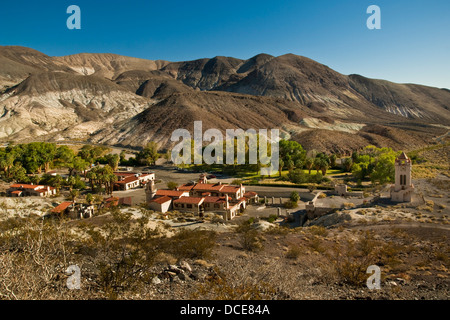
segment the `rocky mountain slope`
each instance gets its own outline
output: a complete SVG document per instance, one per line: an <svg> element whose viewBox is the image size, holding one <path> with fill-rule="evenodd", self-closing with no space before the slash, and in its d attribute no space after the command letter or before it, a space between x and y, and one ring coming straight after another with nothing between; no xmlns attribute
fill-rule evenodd
<svg viewBox="0 0 450 320"><path fill-rule="evenodd" d="M163 149L171 146L170 137L173 130L180 128L192 129L194 120L202 120L204 129L212 128L225 129L244 128L262 129L279 128L285 137L291 137L310 149L346 152L372 144L397 148L408 148L430 143L434 137L445 135L450 125L450 91L418 85L393 83L383 80L370 79L357 75L345 76L311 59L290 54L277 57L261 54L247 60L226 57L180 62L155 61L108 54L79 54L63 57L51 57L32 49L20 47L0 47L0 139L4 141L56 140L73 140L138 147L150 140L157 141Z"/></svg>

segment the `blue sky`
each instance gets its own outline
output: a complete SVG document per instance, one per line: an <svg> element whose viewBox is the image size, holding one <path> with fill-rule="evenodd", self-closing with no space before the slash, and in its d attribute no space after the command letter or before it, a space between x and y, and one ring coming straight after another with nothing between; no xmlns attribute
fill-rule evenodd
<svg viewBox="0 0 450 320"><path fill-rule="evenodd" d="M112 53L149 59L162 59L171 61L192 60L206 57L227 56L246 59L260 53L276 55L292 53L308 57L326 65L343 74L357 73L372 78L379 78L402 83L414 83L450 88L450 1L446 0L385 0L355 0L281 1L250 0L205 1L103 0L53 0L17 1L2 2L0 9L0 45L19 45L33 48L52 56L66 55L84 52ZM370 30L366 27L367 7L374 4L381 8L381 30ZM81 30L67 30L66 21L69 16L66 12L67 7L73 4L81 8Z"/></svg>

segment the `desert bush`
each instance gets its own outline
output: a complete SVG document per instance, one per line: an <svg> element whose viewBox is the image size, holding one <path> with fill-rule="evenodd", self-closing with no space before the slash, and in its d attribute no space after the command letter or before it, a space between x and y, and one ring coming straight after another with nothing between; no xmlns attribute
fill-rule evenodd
<svg viewBox="0 0 450 320"><path fill-rule="evenodd" d="M117 299L123 291L133 292L137 291L139 287L148 282L152 275L151 268L159 252L157 242L155 236L159 235L159 230L150 230L146 228L149 219L145 216L136 220L132 218L132 214L128 212L124 212L114 208L111 212L111 220L107 222L99 228L88 226L85 229L86 237L82 244L85 250L95 251L95 255L87 257L89 262L96 267L97 276L95 280L98 286L105 294L108 299Z"/></svg>
<svg viewBox="0 0 450 320"><path fill-rule="evenodd" d="M353 203L343 203L342 205L342 209L343 208L347 209L355 207L355 204Z"/></svg>
<svg viewBox="0 0 450 320"><path fill-rule="evenodd" d="M175 182L171 181L167 183L167 188L170 190L175 190L178 186L179 185Z"/></svg>
<svg viewBox="0 0 450 320"><path fill-rule="evenodd" d="M302 249L298 246L296 246L292 245L292 247L291 245L286 253L286 258L290 259L294 259L294 260L298 258L302 253Z"/></svg>
<svg viewBox="0 0 450 320"><path fill-rule="evenodd" d="M318 253L323 254L327 251L326 247L324 246L324 242L322 238L317 236L313 236L311 240L310 238L308 241L308 244L311 250Z"/></svg>
<svg viewBox="0 0 450 320"><path fill-rule="evenodd" d="M290 229L288 227L280 226L275 226L268 228L265 232L266 234L275 235L284 235L284 236L290 233Z"/></svg>
<svg viewBox="0 0 450 320"><path fill-rule="evenodd" d="M192 298L206 300L204 299L223 300L263 300L272 299L277 296L277 291L272 284L262 279L250 277L246 274L242 276L243 279L236 280L234 276L215 268L214 271L214 276L209 278L203 283L199 284L196 291L192 294Z"/></svg>
<svg viewBox="0 0 450 320"><path fill-rule="evenodd" d="M325 227L321 226L312 226L308 228L308 231L312 234L318 236L323 236L323 237L327 236L328 232L328 231Z"/></svg>
<svg viewBox="0 0 450 320"><path fill-rule="evenodd" d="M274 214L271 214L269 217L265 218L260 218L263 219L271 223L272 223L278 219L278 216Z"/></svg>
<svg viewBox="0 0 450 320"><path fill-rule="evenodd" d="M297 202L289 201L291 200L287 201L284 203L284 207L287 209L293 209L298 207L298 203Z"/></svg>
<svg viewBox="0 0 450 320"><path fill-rule="evenodd" d="M236 230L238 232L239 236L239 241L243 249L249 251L258 251L262 249L263 248L263 244L261 240L260 234L257 230L253 228L252 224L247 222L240 225Z"/></svg>
<svg viewBox="0 0 450 320"><path fill-rule="evenodd" d="M0 222L0 299L19 299L23 300L36 299L59 299L68 294L68 290L63 280L66 278L65 271L69 264L75 264L79 262L74 255L75 247L71 244L74 239L66 225L57 220L45 220L32 217L27 218L15 218Z"/></svg>
<svg viewBox="0 0 450 320"><path fill-rule="evenodd" d="M182 229L169 239L166 239L165 246L165 251L170 253L180 259L184 258L195 259L204 259L209 258L215 245L217 235L214 231Z"/></svg>

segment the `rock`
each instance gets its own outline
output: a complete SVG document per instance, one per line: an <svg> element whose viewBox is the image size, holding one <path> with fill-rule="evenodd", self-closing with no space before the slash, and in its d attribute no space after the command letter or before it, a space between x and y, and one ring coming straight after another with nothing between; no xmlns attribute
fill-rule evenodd
<svg viewBox="0 0 450 320"><path fill-rule="evenodd" d="M175 265L169 265L169 271L172 272L176 272L174 273L178 274L183 272L183 270L179 268Z"/></svg>
<svg viewBox="0 0 450 320"><path fill-rule="evenodd" d="M192 269L190 265L185 261L181 261L179 265L181 269L187 272L192 272Z"/></svg>
<svg viewBox="0 0 450 320"><path fill-rule="evenodd" d="M156 275L152 280L152 284L157 285L161 283L162 282Z"/></svg>
<svg viewBox="0 0 450 320"><path fill-rule="evenodd" d="M194 264L202 266L208 268L210 268L214 266L214 264L209 263L204 260L200 259L197 259L194 263Z"/></svg>
<svg viewBox="0 0 450 320"><path fill-rule="evenodd" d="M177 273L169 271L166 271L167 274L172 278L176 277Z"/></svg>

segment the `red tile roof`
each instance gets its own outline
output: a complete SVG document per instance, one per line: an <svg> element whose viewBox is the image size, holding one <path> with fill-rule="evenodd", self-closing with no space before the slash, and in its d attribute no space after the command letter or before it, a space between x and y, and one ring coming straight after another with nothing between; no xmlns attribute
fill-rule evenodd
<svg viewBox="0 0 450 320"><path fill-rule="evenodd" d="M225 185L217 184L209 184L197 183L193 188L193 190L211 191L220 191L224 186Z"/></svg>
<svg viewBox="0 0 450 320"><path fill-rule="evenodd" d="M226 193L235 193L239 191L240 187L234 186L224 186L224 187L221 191L221 192Z"/></svg>
<svg viewBox="0 0 450 320"><path fill-rule="evenodd" d="M170 197L166 196L163 196L155 199L153 199L149 202L154 202L160 204L162 204L172 200Z"/></svg>
<svg viewBox="0 0 450 320"><path fill-rule="evenodd" d="M40 185L21 184L14 184L9 187L11 188L18 188L29 189L33 189L33 190L37 188L44 188L44 186Z"/></svg>
<svg viewBox="0 0 450 320"><path fill-rule="evenodd" d="M121 176L126 177L135 176L136 174L137 173L125 172L114 172L114 176L115 175L119 177Z"/></svg>
<svg viewBox="0 0 450 320"><path fill-rule="evenodd" d="M257 193L255 192L246 192L245 194L244 192L244 197L253 197L257 196Z"/></svg>
<svg viewBox="0 0 450 320"><path fill-rule="evenodd" d="M180 197L181 197L186 194L186 191L181 191L171 190L159 189L161 190L157 190L156 195L159 196Z"/></svg>
<svg viewBox="0 0 450 320"><path fill-rule="evenodd" d="M188 191L193 190L191 189L195 186L193 185L183 185L177 188L180 191Z"/></svg>
<svg viewBox="0 0 450 320"><path fill-rule="evenodd" d="M195 204L199 205L200 203L204 201L204 198L196 197L182 197L174 201L174 203L189 204Z"/></svg>
<svg viewBox="0 0 450 320"><path fill-rule="evenodd" d="M133 182L139 180L139 178L134 176L135 175L131 176L130 176L120 181L115 182L118 184L125 184Z"/></svg>
<svg viewBox="0 0 450 320"><path fill-rule="evenodd" d="M226 202L225 198L223 197L219 197L210 196L203 198L205 199L204 202L209 203Z"/></svg>
<svg viewBox="0 0 450 320"><path fill-rule="evenodd" d="M56 207L50 212L54 213L60 213L67 209L71 204L72 206L72 202L64 202L62 203Z"/></svg>

